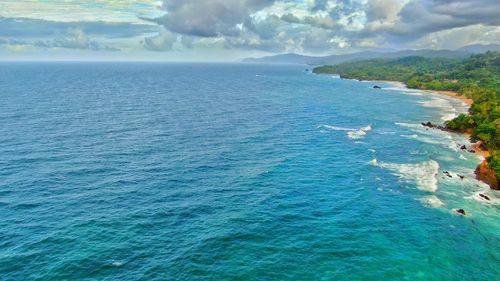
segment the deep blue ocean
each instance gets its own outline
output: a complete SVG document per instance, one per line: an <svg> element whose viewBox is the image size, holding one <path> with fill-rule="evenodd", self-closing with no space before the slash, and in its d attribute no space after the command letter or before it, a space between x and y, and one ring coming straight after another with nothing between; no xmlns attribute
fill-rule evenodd
<svg viewBox="0 0 500 281"><path fill-rule="evenodd" d="M474 179L473 170L480 161L479 156L457 148L463 144L469 144L464 136L426 129L419 124L424 121L440 122L467 110L465 104L447 97L408 89L393 83L352 81L307 73L304 66L231 64L95 63L0 63L0 280L490 280L500 280L500 195ZM456 215L454 208L465 208L466 216ZM490 202L480 198L479 192L490 196ZM374 84L382 86L382 90L373 89Z"/></svg>

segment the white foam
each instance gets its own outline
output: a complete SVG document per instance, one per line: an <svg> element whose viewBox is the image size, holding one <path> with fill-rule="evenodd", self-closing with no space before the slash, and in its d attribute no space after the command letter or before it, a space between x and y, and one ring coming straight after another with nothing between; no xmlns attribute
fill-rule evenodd
<svg viewBox="0 0 500 281"><path fill-rule="evenodd" d="M374 158L370 163L373 165L390 170L393 174L404 180L409 181L415 181L417 188L424 191L433 192L437 191L438 185L437 177L439 169L439 165L436 161L432 160L416 164L407 164L385 163L379 162Z"/></svg>
<svg viewBox="0 0 500 281"><path fill-rule="evenodd" d="M354 140L357 139L363 138L367 133L368 132L372 130L372 129L371 125L364 127L354 131L349 131L347 134L349 138Z"/></svg>
<svg viewBox="0 0 500 281"><path fill-rule="evenodd" d="M385 87L384 90L397 91L401 92L406 95L418 96L422 96L424 94L420 91L418 91L413 89L409 89L405 87L404 88L404 84L402 87Z"/></svg>
<svg viewBox="0 0 500 281"><path fill-rule="evenodd" d="M457 110L448 99L434 97L429 100L419 102L421 105L425 107L441 109L442 111L441 116L441 120L443 121L447 121L453 119L458 116L458 112Z"/></svg>
<svg viewBox="0 0 500 281"><path fill-rule="evenodd" d="M372 126L370 125L363 127L359 129L341 127L330 125L321 125L317 127L320 128L324 128L336 131L343 131L347 132L347 136L351 139L356 140L363 138L367 133L368 132L372 130Z"/></svg>
<svg viewBox="0 0 500 281"><path fill-rule="evenodd" d="M454 151L458 151L459 149L458 145L454 139L449 134L445 135L441 134L435 134L432 132L430 133L420 132L425 135L421 135L417 134L407 135L400 135L400 136L405 138L412 139L425 143L436 145L440 145L444 147Z"/></svg>
<svg viewBox="0 0 500 281"><path fill-rule="evenodd" d="M457 117L458 116L457 113L444 113L441 118L442 121L448 121L453 119Z"/></svg>
<svg viewBox="0 0 500 281"><path fill-rule="evenodd" d="M426 206L434 208L439 208L444 206L445 205L438 197L434 195L429 195L431 196L426 196L420 199L421 202Z"/></svg>
<svg viewBox="0 0 500 281"><path fill-rule="evenodd" d="M356 131L356 129L341 127L330 125L321 125L317 127L322 128L324 128L336 131Z"/></svg>
<svg viewBox="0 0 500 281"><path fill-rule="evenodd" d="M492 190L488 187L487 186L484 190L473 193L471 196L465 197L465 199L472 199L481 203L489 204L494 205L500 205L500 198L497 198L495 194L489 191ZM480 194L482 194L488 197L490 200L485 199L484 197L480 196Z"/></svg>
<svg viewBox="0 0 500 281"><path fill-rule="evenodd" d="M422 105L422 106L432 108L439 108L451 110L454 110L454 108L449 100L442 98L438 98L434 97L428 100L418 102Z"/></svg>

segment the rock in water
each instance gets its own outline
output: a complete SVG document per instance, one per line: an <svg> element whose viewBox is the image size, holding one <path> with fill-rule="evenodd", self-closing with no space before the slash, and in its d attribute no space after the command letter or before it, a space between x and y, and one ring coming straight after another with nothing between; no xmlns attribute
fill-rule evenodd
<svg viewBox="0 0 500 281"><path fill-rule="evenodd" d="M380 86L376 85L372 87L375 89L382 89Z"/></svg>
<svg viewBox="0 0 500 281"><path fill-rule="evenodd" d="M466 213L464 209L457 209L456 211L457 213L462 215L466 215Z"/></svg>
<svg viewBox="0 0 500 281"><path fill-rule="evenodd" d="M500 187L499 182L497 178L493 169L489 167L488 163L485 159L475 170L476 178L479 180L489 185L492 189L499 190L500 190Z"/></svg>
<svg viewBox="0 0 500 281"><path fill-rule="evenodd" d="M490 199L487 195L481 194L479 194L479 196L486 200L490 201Z"/></svg>

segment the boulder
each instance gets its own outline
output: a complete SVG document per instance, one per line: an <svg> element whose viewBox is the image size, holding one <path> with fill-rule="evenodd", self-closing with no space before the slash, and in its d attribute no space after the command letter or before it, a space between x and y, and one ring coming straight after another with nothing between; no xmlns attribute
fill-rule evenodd
<svg viewBox="0 0 500 281"><path fill-rule="evenodd" d="M466 213L464 209L458 209L456 210L455 210L458 214L465 215L466 215Z"/></svg>
<svg viewBox="0 0 500 281"><path fill-rule="evenodd" d="M380 86L376 85L372 87L375 89L382 89Z"/></svg>
<svg viewBox="0 0 500 281"><path fill-rule="evenodd" d="M427 122L422 122L421 125L425 127L433 128L437 128L439 126L435 125L429 121Z"/></svg>
<svg viewBox="0 0 500 281"><path fill-rule="evenodd" d="M486 200L490 201L490 199L487 195L481 194L479 194L480 197Z"/></svg>

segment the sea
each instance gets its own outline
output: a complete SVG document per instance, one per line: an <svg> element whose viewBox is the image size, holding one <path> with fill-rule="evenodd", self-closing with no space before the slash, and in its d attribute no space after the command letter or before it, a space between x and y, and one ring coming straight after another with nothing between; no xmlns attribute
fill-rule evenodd
<svg viewBox="0 0 500 281"><path fill-rule="evenodd" d="M500 194L474 178L474 170L482 158L459 147L472 145L465 136L422 127L421 122L441 123L468 110L466 105L450 97L406 88L399 83L344 80L336 76L311 74L309 66L293 65L182 63L3 62L0 66L0 280L489 280L500 280ZM465 209L466 216L457 214L456 209Z"/></svg>

